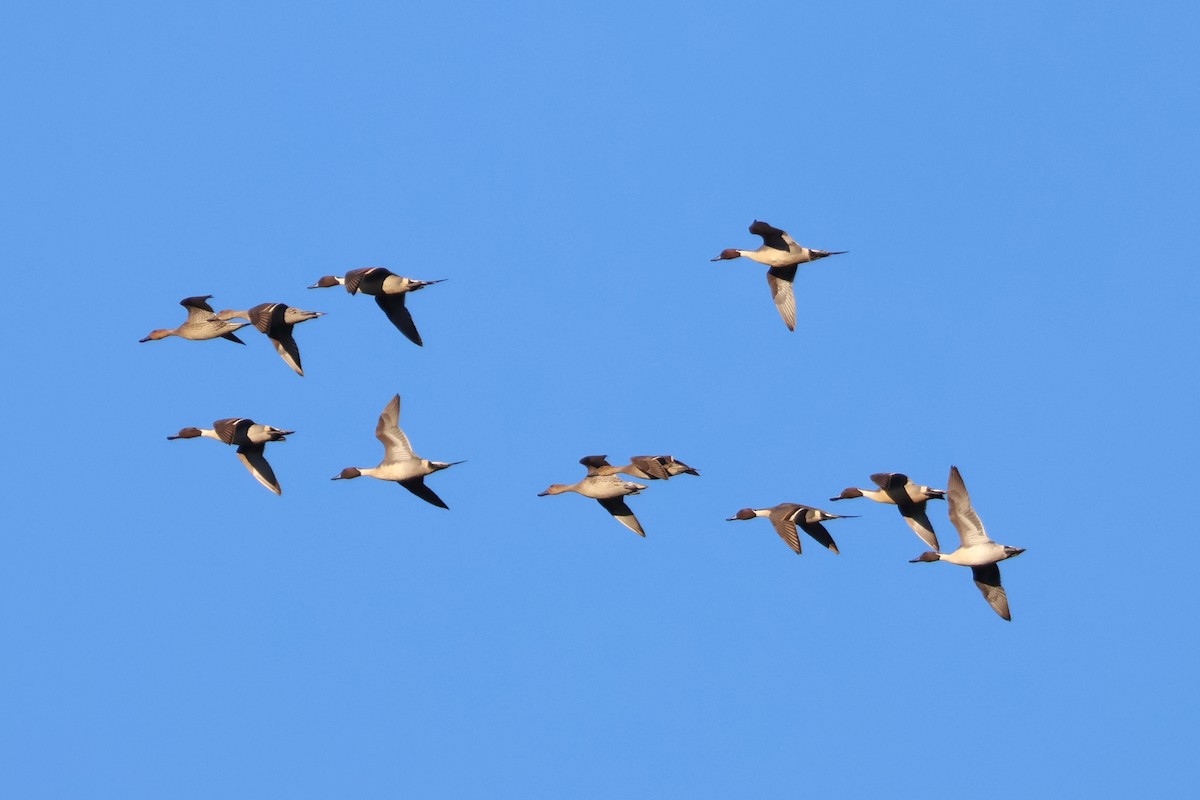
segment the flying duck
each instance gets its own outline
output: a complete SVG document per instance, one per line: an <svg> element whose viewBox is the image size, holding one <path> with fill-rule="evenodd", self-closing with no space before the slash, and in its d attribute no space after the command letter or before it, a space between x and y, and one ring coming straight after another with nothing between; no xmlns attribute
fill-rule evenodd
<svg viewBox="0 0 1200 800"><path fill-rule="evenodd" d="M798 245L789 234L762 221L754 220L748 231L763 238L764 244L755 250L725 249L712 261L728 260L745 257L768 266L767 278L773 299L781 316L789 329L794 332L796 316L793 282L799 264L814 261L831 255L842 254L848 251L824 251Z"/></svg>

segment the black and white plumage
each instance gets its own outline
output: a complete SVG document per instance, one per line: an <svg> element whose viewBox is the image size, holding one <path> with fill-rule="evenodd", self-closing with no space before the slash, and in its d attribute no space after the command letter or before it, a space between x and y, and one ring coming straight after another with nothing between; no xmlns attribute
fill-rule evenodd
<svg viewBox="0 0 1200 800"><path fill-rule="evenodd" d="M749 228L749 232L762 237L764 244L755 250L746 250L730 248L723 250L713 261L727 260L745 257L767 266L767 278L773 301L789 330L795 331L796 311L793 284L798 265L848 251L824 251L798 245L787 232L756 219Z"/></svg>
<svg viewBox="0 0 1200 800"><path fill-rule="evenodd" d="M168 436L168 440L204 437L215 439L229 445L236 446L238 458L257 481L277 495L281 494L281 487L271 466L265 458L265 445L270 442L281 442L294 432L256 423L249 418L226 418L214 422L212 430L193 427L182 428L176 435Z"/></svg>
<svg viewBox="0 0 1200 800"><path fill-rule="evenodd" d="M330 275L324 276L307 288L323 288L341 285L351 294L360 293L374 296L377 304L396 328L411 341L419 346L423 346L423 341L406 306L406 295L445 280L423 281L400 276L383 267L367 267L350 270L341 277Z"/></svg>
<svg viewBox="0 0 1200 800"><path fill-rule="evenodd" d="M929 550L911 562L946 561L953 564L971 567L974 581L991 608L1003 619L1012 620L1006 591L1002 586L998 562L1020 555L1026 549L998 544L989 537L978 515L973 508L970 497L957 467L951 466L946 495L949 505L949 516L959 535L961 547L948 554Z"/></svg>
<svg viewBox="0 0 1200 800"><path fill-rule="evenodd" d="M935 550L939 549L938 541L926 511L927 501L934 499L945 499L945 491L917 484L902 473L876 473L869 476L878 489L845 488L838 496L829 498L833 501L865 497L879 503L895 505L908 525L927 545Z"/></svg>
<svg viewBox="0 0 1200 800"><path fill-rule="evenodd" d="M270 339L280 357L300 376L304 376L299 351L292 332L295 325L322 316L324 312L305 311L282 303L263 303L246 310L223 310L212 317L217 320L227 320L237 318L247 319L258 330Z"/></svg>
<svg viewBox="0 0 1200 800"><path fill-rule="evenodd" d="M853 518L846 515L835 515L819 509L796 503L782 503L775 506L761 509L747 508L742 509L726 521L749 520L758 517L765 517L769 519L777 533L797 555L803 553L798 530L802 530L835 554L839 553L838 547L822 523L832 519Z"/></svg>
<svg viewBox="0 0 1200 800"><path fill-rule="evenodd" d="M415 495L433 505L447 509L446 503L424 483L424 478L433 473L464 462L438 462L425 459L415 454L407 436L399 426L401 397L397 394L390 401L378 418L375 434L386 450L384 457L376 467L347 467L331 479L350 479L365 476L387 481L395 481Z"/></svg>

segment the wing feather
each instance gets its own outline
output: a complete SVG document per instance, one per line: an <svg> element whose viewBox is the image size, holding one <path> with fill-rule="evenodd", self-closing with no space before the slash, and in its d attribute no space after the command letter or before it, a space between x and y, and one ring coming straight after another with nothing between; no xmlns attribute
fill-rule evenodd
<svg viewBox="0 0 1200 800"><path fill-rule="evenodd" d="M948 482L947 498L949 505L949 517L959 534L963 548L991 542L980 519L974 510L964 482L957 468L952 465Z"/></svg>
<svg viewBox="0 0 1200 800"><path fill-rule="evenodd" d="M767 278L774 302L784 322L791 331L795 330L796 313L793 284L793 280L797 269L795 265L787 267L778 267L770 268L767 273Z"/></svg>
<svg viewBox="0 0 1200 800"><path fill-rule="evenodd" d="M381 413L376 428L375 435L385 447L385 456L382 463L390 463L409 460L417 458L406 435L399 427L400 409L400 397L397 393Z"/></svg>
<svg viewBox="0 0 1200 800"><path fill-rule="evenodd" d="M1000 572L998 564L993 563L987 565L972 567L974 581L991 607L1005 620L1012 620L1006 592L1002 586Z"/></svg>
<svg viewBox="0 0 1200 800"><path fill-rule="evenodd" d="M622 497L601 498L597 501L619 522L642 537L646 535L641 525Z"/></svg>
<svg viewBox="0 0 1200 800"><path fill-rule="evenodd" d="M281 495L281 488L271 467L265 458L265 447L261 445L245 444L238 447L236 452L239 458L256 480L277 495Z"/></svg>
<svg viewBox="0 0 1200 800"><path fill-rule="evenodd" d="M423 475L417 477L397 482L418 497L434 505L448 510L448 506L441 499L436 493L425 484Z"/></svg>
<svg viewBox="0 0 1200 800"><path fill-rule="evenodd" d="M376 295L375 299L378 306L384 311L388 318L397 329L412 342L419 346L423 346L423 341L413 321L410 312L406 309L405 299L406 293L387 295Z"/></svg>

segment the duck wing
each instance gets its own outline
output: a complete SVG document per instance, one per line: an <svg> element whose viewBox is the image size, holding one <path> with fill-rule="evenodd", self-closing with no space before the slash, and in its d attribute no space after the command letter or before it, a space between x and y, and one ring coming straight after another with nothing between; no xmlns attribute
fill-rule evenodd
<svg viewBox="0 0 1200 800"><path fill-rule="evenodd" d="M774 302L784 322L791 331L795 330L796 315L793 282L798 267L794 265L786 267L775 267L768 269L767 278Z"/></svg>
<svg viewBox="0 0 1200 800"><path fill-rule="evenodd" d="M641 525L622 497L617 497L597 499L599 503L619 522L642 537L646 535Z"/></svg>
<svg viewBox="0 0 1200 800"><path fill-rule="evenodd" d="M400 409L400 397L397 393L381 413L378 420L375 435L385 447L385 457L381 463L388 463L411 460L417 458L406 435L399 427Z"/></svg>
<svg viewBox="0 0 1200 800"><path fill-rule="evenodd" d="M406 309L405 299L406 293L388 295L376 295L375 299L378 306L384 311L388 318L397 329L412 342L419 346L423 346L423 341L413 321L410 312Z"/></svg>
<svg viewBox="0 0 1200 800"><path fill-rule="evenodd" d="M660 479L665 480L673 477L667 468L667 461L665 457L659 456L635 456L631 458L631 465L635 467L643 473L646 479Z"/></svg>
<svg viewBox="0 0 1200 800"><path fill-rule="evenodd" d="M277 352L287 365L291 367L300 376L304 375L297 345L292 334L292 325L276 326L269 337Z"/></svg>
<svg viewBox="0 0 1200 800"><path fill-rule="evenodd" d="M243 444L238 447L236 452L240 460L257 481L277 495L281 495L281 488L272 468L265 458L265 445Z"/></svg>
<svg viewBox="0 0 1200 800"><path fill-rule="evenodd" d="M949 504L949 517L959 534L963 548L992 542L980 519L974 510L968 493L957 467L951 466L946 497Z"/></svg>
<svg viewBox="0 0 1200 800"><path fill-rule="evenodd" d="M821 544L836 554L840 552L835 542L824 526L818 521L808 521L804 518L807 516L807 510L799 511L800 517L798 521L801 528L809 535Z"/></svg>
<svg viewBox="0 0 1200 800"><path fill-rule="evenodd" d="M924 503L914 507L901 507L901 513L909 527L934 551L940 550L937 538L926 512Z"/></svg>
<svg viewBox="0 0 1200 800"><path fill-rule="evenodd" d="M749 228L749 232L755 235L762 237L764 244L768 247L786 252L790 250L789 243L791 240L787 233L781 229L776 228L765 222L755 220Z"/></svg>
<svg viewBox="0 0 1200 800"><path fill-rule="evenodd" d="M448 510L448 507L443 500L424 483L424 476L416 477L396 482L418 497L434 505Z"/></svg>
<svg viewBox="0 0 1200 800"><path fill-rule="evenodd" d="M972 567L974 581L991 607L1005 620L1012 620L1006 592L1002 586L1000 572L998 564L993 563L986 565Z"/></svg>
<svg viewBox="0 0 1200 800"><path fill-rule="evenodd" d="M802 553L802 547L799 538L796 525L796 515L804 511L803 507L793 504L781 504L770 513L769 518L776 532L790 547L798 555Z"/></svg>

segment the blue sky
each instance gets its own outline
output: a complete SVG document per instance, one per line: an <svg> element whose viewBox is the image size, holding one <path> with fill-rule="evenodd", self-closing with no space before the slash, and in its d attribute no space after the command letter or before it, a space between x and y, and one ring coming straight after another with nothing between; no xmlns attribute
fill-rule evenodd
<svg viewBox="0 0 1200 800"><path fill-rule="evenodd" d="M1197 280L1197 12L1191 4L612 3L585 9L550 3L144 4L38 3L0 16L5 107L6 453L0 592L3 784L20 797L720 797L1021 795L1179 793L1177 766L1192 754L1197 703L1192 548ZM884 470L940 487L956 463L993 538L1029 551L1002 567L1014 622L997 619L960 567L906 563L924 549L891 508L825 499ZM257 332L236 344L137 339L183 320L178 299L201 293L223 308L278 301L328 313L296 330L307 376L296 377ZM633 536L588 499L535 495L581 477L580 456L669 452L700 469L630 499L649 536ZM406 430L420 455L464 464L429 478L450 512L377 481L330 482L343 466L376 464L375 417L398 391ZM773 308L758 264L708 261L725 247L756 248L751 220L766 219L812 247L851 252L799 270L797 332L789 334ZM322 275L370 265L438 283L409 300L425 348L401 338L368 298L305 288ZM228 447L165 436L233 415L299 431L267 452L285 491L277 498L249 478ZM862 516L828 525L843 552L793 555L764 522L725 523L737 509L787 500ZM941 506L930 513L944 544L956 540Z"/></svg>

